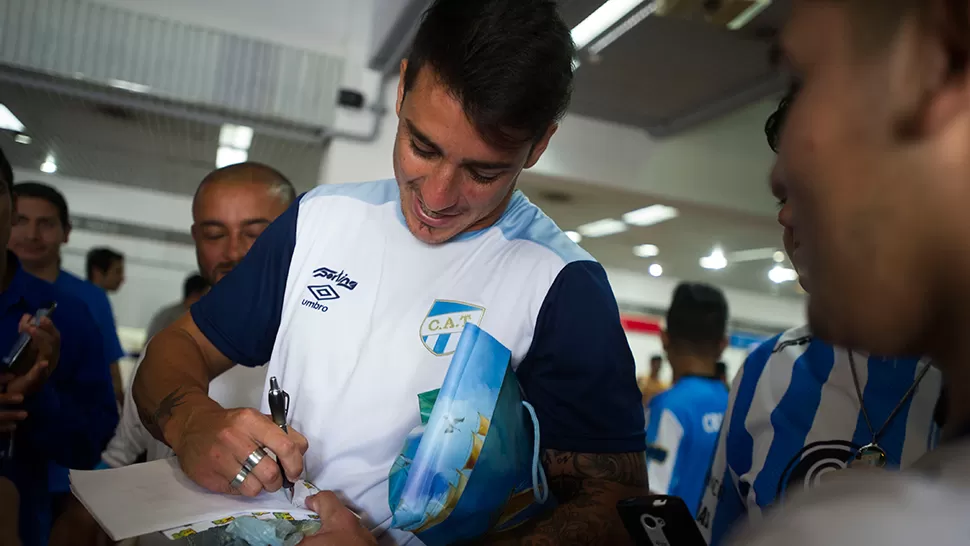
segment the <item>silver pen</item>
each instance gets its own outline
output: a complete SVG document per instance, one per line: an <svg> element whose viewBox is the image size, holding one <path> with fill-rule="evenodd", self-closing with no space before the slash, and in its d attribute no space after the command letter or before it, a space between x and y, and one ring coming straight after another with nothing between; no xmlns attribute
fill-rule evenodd
<svg viewBox="0 0 970 546"><path fill-rule="evenodd" d="M286 421L287 417L289 402L289 395L279 387L277 378L274 376L270 378L270 389L268 395L268 400L272 419L275 424L281 428L284 433L288 433L287 425ZM287 477L283 466L277 454L277 462L282 478L283 488L287 489L292 497L294 485Z"/></svg>

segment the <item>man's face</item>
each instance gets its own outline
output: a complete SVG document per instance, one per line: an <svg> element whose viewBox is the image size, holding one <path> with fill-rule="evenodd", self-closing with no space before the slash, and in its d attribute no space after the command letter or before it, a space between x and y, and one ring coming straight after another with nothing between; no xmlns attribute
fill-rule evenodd
<svg viewBox="0 0 970 546"><path fill-rule="evenodd" d="M94 268L92 282L109 292L116 292L125 281L125 273L124 260L120 259L112 262L106 271L102 272Z"/></svg>
<svg viewBox="0 0 970 546"><path fill-rule="evenodd" d="M844 1L796 0L783 42L788 57L803 83L785 122L774 189L776 196L788 201L779 217L786 229L786 249L811 284L809 318L813 332L832 343L886 354L921 353L926 349L925 328L932 320L933 306L940 303L938 276L948 266L940 260L953 254L947 250L969 198L966 181L946 180L940 169L966 168L968 139L961 128L952 131L929 127L930 133L906 137L901 128L923 121L921 108L934 105L946 69L943 51L921 37L915 24L907 22L883 50L865 49L858 34L861 24Z"/></svg>
<svg viewBox="0 0 970 546"><path fill-rule="evenodd" d="M497 148L484 141L463 111L461 103L437 78L433 70L426 66L422 68L411 89L405 94L403 86L406 60L402 65L397 107L399 122L394 149L394 171L400 190L402 211L408 227L414 236L425 243L434 244L442 243L464 232L487 228L500 218L513 192L518 175L523 169L533 166L546 148L555 126L537 143L528 142L512 149Z"/></svg>
<svg viewBox="0 0 970 546"><path fill-rule="evenodd" d="M778 222L783 228L783 246L788 257L799 276L798 280L804 290L809 291L809 281L807 273L800 265L798 252L800 245L800 241L796 235L792 221L792 205L787 194L787 187L783 179L784 175L784 158L780 153L772 169L770 183L772 192L778 200Z"/></svg>
<svg viewBox="0 0 970 546"><path fill-rule="evenodd" d="M8 247L24 263L36 266L47 266L57 262L60 256L60 248L68 239L68 232L60 221L56 207L46 200L32 197L20 197L15 200L15 208Z"/></svg>
<svg viewBox="0 0 970 546"><path fill-rule="evenodd" d="M286 205L270 185L258 182L215 181L204 185L196 199L193 211L194 221L192 232L196 245L198 264L202 275L212 283L217 282L236 266L249 250L254 242L267 226L286 209Z"/></svg>

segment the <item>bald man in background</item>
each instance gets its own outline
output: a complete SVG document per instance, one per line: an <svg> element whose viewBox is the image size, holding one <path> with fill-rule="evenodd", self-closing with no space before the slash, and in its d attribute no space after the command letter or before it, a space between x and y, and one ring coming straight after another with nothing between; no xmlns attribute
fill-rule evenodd
<svg viewBox="0 0 970 546"><path fill-rule="evenodd" d="M211 284L218 282L239 263L265 228L295 200L296 194L293 186L285 176L271 167L252 161L222 168L212 172L199 185L192 204L193 223L191 232L195 243L199 272ZM115 468L131 465L144 453L149 461L170 457L175 455L166 445L156 440L144 429L132 399L130 387L126 391L123 414L115 434L102 455L102 468ZM237 365L211 383L209 395L226 408L259 407L264 395L265 367L250 368ZM75 500L55 526L50 542L51 546L104 543L107 538L80 503ZM160 535L140 538L140 544L153 544L157 537L159 544L169 542Z"/></svg>

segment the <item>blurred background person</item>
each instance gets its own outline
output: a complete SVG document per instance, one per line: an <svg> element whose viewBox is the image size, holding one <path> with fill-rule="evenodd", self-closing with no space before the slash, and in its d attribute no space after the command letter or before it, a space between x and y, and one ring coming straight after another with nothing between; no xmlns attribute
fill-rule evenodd
<svg viewBox="0 0 970 546"><path fill-rule="evenodd" d="M185 280L183 301L161 311L153 321L153 326L162 329L168 325L155 322L177 319L215 283L225 276L243 258L263 229L284 212L297 196L293 186L283 174L269 166L257 163L242 163L213 171L200 184L193 202L193 237L195 241L200 274L190 276ZM149 461L174 456L172 449L151 436L140 420L129 389L126 394L121 421L103 454L101 468L117 468L133 464L143 457ZM265 392L266 367L252 368L237 366L216 378L210 385L210 396L225 408L246 407L259 407ZM102 542L107 538L80 502L72 498L68 508L56 523L50 546L72 546L76 544ZM169 540L161 535L140 538L141 543L165 544Z"/></svg>
<svg viewBox="0 0 970 546"><path fill-rule="evenodd" d="M761 344L749 356L734 381L728 412L697 521L711 544L720 544L735 525L750 516L758 517L790 490L813 488L829 473L860 465L870 467L859 456L874 456L872 468L894 469L910 465L937 445L941 424L937 410L942 388L942 375L929 361L916 358L882 358L833 346L815 337L807 325L789 330ZM771 148L779 153L771 178L771 189L781 204L777 219L783 229L783 244L805 290L811 294L813 279L802 266L801 241L806 235L792 223L792 201L785 188L787 152L777 146L790 106L800 90L795 85L766 123L765 131Z"/></svg>
<svg viewBox="0 0 970 546"><path fill-rule="evenodd" d="M675 290L666 317L666 327L660 335L673 373L673 384L668 390L653 397L647 409L647 444L663 451L663 460L648 459L649 488L654 493L681 497L694 514L704 491L705 474L713 455L728 399L728 393L723 381L716 377L717 363L728 342L726 335L728 315L728 305L723 293L713 286L697 283L681 283Z"/></svg>
<svg viewBox="0 0 970 546"><path fill-rule="evenodd" d="M200 274L196 273L187 277L183 285L182 300L160 310L153 316L146 331L145 344L156 334L187 312L191 306L207 292L211 286L210 281Z"/></svg>
<svg viewBox="0 0 970 546"><path fill-rule="evenodd" d="M0 253L0 269L3 273L0 285L0 346L5 354L13 346L22 331L31 334L31 344L17 373L0 372L0 478L4 478L0 492L2 518L10 515L8 501L19 495L19 539L26 546L41 546L47 543L52 520L53 488L49 487L50 466L92 469L118 421L117 407L113 399L110 375L102 357L101 337L84 303L53 285L27 273L12 252ZM11 230L13 172L0 150L0 242L6 242ZM39 309L48 307L52 301L58 305L51 317L41 319L39 326L28 325L27 319ZM0 525L0 537L10 528Z"/></svg>
<svg viewBox="0 0 970 546"><path fill-rule="evenodd" d="M88 252L86 258L86 275L88 281L109 293L117 292L125 280L125 260L122 254L108 247L95 247Z"/></svg>
<svg viewBox="0 0 970 546"><path fill-rule="evenodd" d="M670 385L665 381L661 380L660 376L664 360L662 355L657 354L651 357L649 365L649 375L638 377L638 383L643 396L643 401L644 405L648 404L651 398L668 389Z"/></svg>

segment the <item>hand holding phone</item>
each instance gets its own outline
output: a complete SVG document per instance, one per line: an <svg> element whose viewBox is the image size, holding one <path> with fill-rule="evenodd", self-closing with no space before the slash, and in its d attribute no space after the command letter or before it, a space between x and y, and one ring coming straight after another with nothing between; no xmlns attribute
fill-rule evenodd
<svg viewBox="0 0 970 546"><path fill-rule="evenodd" d="M619 501L617 508L625 527L638 546L706 546L706 542L701 534L691 513L684 501L678 497L662 495L652 495Z"/></svg>
<svg viewBox="0 0 970 546"><path fill-rule="evenodd" d="M6 368L5 373L0 373L0 391L11 393L30 394L38 390L49 375L56 367L59 360L60 342L60 334L49 318L56 306L56 302L40 310L32 317L27 314L22 318L19 327L21 334L8 354L3 360L3 364Z"/></svg>

